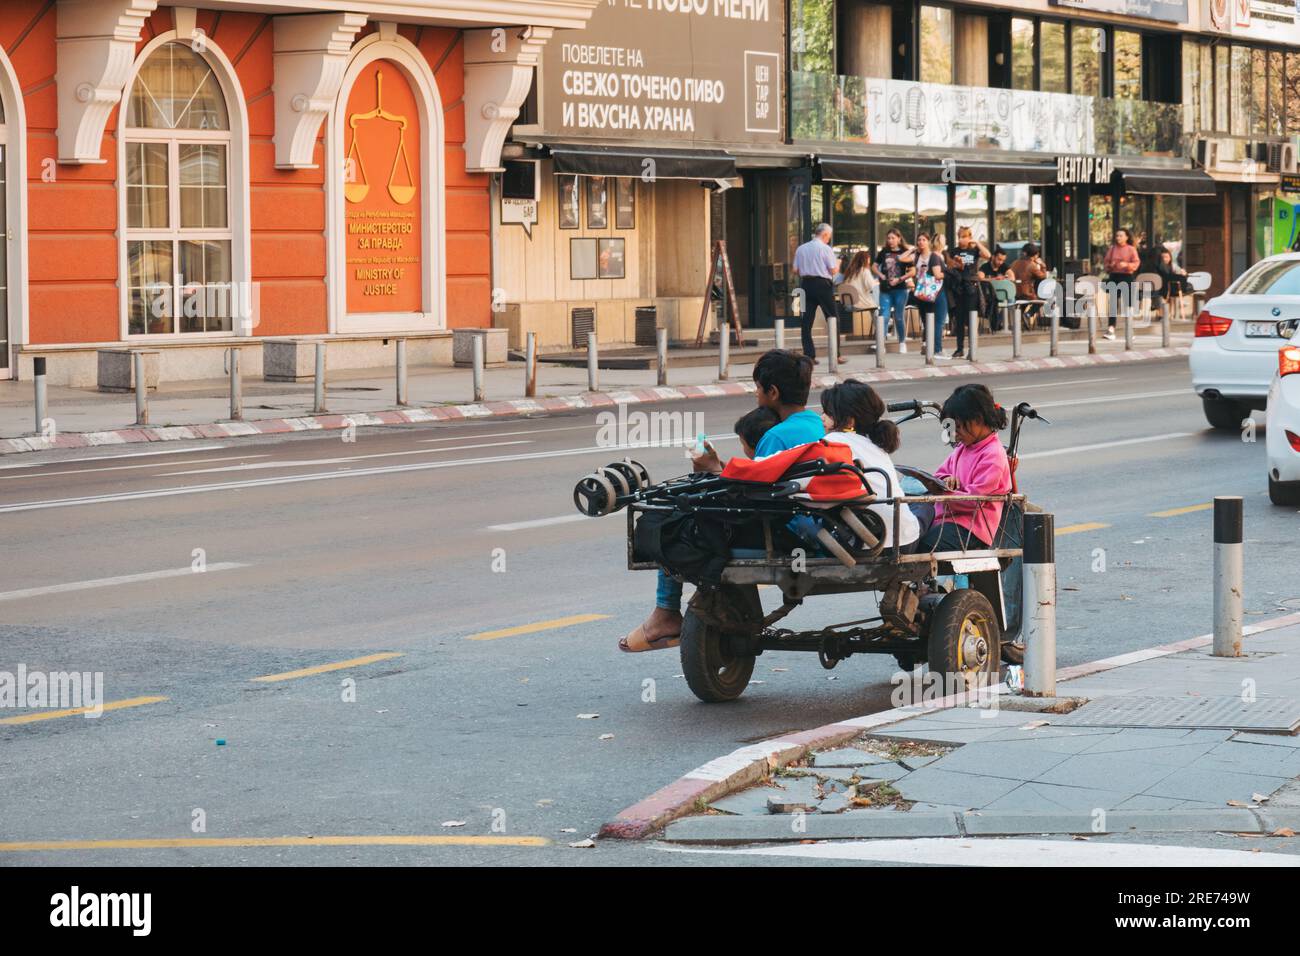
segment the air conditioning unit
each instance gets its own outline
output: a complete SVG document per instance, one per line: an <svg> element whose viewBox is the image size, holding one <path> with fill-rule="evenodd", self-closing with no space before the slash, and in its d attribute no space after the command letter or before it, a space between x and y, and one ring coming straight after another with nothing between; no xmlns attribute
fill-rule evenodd
<svg viewBox="0 0 1300 956"><path fill-rule="evenodd" d="M1268 152L1267 167L1270 172L1294 174L1297 170L1297 161L1295 147L1290 141L1283 143L1270 143Z"/></svg>

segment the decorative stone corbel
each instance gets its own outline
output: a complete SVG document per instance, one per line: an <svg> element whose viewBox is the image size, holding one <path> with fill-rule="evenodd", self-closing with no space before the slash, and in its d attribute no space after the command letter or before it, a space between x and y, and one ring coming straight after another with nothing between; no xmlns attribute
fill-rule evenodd
<svg viewBox="0 0 1300 956"><path fill-rule="evenodd" d="M58 121L57 134L59 162L75 164L99 164L108 161L101 156L103 136L109 116L120 101L135 58L135 50L145 22L158 5L157 0L58 0L56 15L56 78Z"/></svg>
<svg viewBox="0 0 1300 956"><path fill-rule="evenodd" d="M368 20L365 15L354 13L328 13L297 16L278 16L273 19L274 37L273 45L274 73L273 89L275 112L275 166L281 169L315 169L314 148L322 124L333 106L343 81L353 40Z"/></svg>
<svg viewBox="0 0 1300 956"><path fill-rule="evenodd" d="M531 26L470 30L465 32L465 62L466 168L473 173L501 171L501 150L506 136L529 92L542 49L553 33L552 28Z"/></svg>

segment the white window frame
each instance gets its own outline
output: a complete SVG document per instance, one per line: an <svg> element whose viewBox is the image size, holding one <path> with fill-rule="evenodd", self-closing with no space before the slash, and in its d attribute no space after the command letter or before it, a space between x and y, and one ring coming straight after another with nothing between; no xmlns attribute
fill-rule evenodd
<svg viewBox="0 0 1300 956"><path fill-rule="evenodd" d="M256 293L252 292L254 314L250 323L242 324L238 315L232 318L232 330L130 334L129 329L130 288L129 245L131 241L171 241L173 245L173 329L179 329L181 319L178 296L179 242L212 239L230 242L231 283L236 289L251 290L248 116L245 100L231 63L209 37L201 50L193 50L210 65L225 101L228 130L174 130L128 127L130 95L141 68L151 55L168 42L182 42L175 30L155 36L139 53L123 91L117 141L118 172L119 322L119 340L131 343L194 341L248 336L253 333L257 320ZM221 229L180 228L179 146L187 144L224 144L226 151L227 228ZM138 229L128 227L127 144L160 142L168 144L168 229Z"/></svg>

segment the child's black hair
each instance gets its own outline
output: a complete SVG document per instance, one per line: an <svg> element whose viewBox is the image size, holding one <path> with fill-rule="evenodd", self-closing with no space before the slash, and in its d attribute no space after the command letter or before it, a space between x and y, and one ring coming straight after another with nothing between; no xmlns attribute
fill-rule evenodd
<svg viewBox="0 0 1300 956"><path fill-rule="evenodd" d="M968 384L956 388L943 405L941 412L943 418L957 422L978 422L995 431L1006 429L1008 422L1007 412L996 403L990 390L982 384Z"/></svg>
<svg viewBox="0 0 1300 956"><path fill-rule="evenodd" d="M789 406L806 406L808 398L814 362L808 356L788 350L773 349L764 353L756 362L753 371L753 380L760 388L767 389L774 387L778 390L780 403Z"/></svg>
<svg viewBox="0 0 1300 956"><path fill-rule="evenodd" d="M772 427L779 423L779 419L773 410L763 407L757 407L747 413L735 422L734 430L741 440L752 449L756 449L763 435Z"/></svg>
<svg viewBox="0 0 1300 956"><path fill-rule="evenodd" d="M866 437L887 453L892 454L900 445L899 430L893 421L883 417L886 410L885 405L874 389L867 383L854 379L848 379L822 391L820 400L823 411L830 417L836 428L851 426L855 432Z"/></svg>

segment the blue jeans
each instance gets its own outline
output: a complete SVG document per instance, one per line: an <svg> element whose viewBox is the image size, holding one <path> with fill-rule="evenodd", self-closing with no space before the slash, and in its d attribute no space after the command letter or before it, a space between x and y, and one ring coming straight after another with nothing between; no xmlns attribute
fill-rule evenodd
<svg viewBox="0 0 1300 956"><path fill-rule="evenodd" d="M680 614L683 589L683 584L661 569L658 572L656 596L656 607Z"/></svg>
<svg viewBox="0 0 1300 956"><path fill-rule="evenodd" d="M886 330L892 315L898 341L904 341L906 316L905 311L909 290L904 286L889 288L882 285L879 293L880 321L886 323Z"/></svg>
<svg viewBox="0 0 1300 956"><path fill-rule="evenodd" d="M934 334L933 351L936 355L941 353L944 330L948 316L948 303L946 290L941 290L935 302Z"/></svg>

